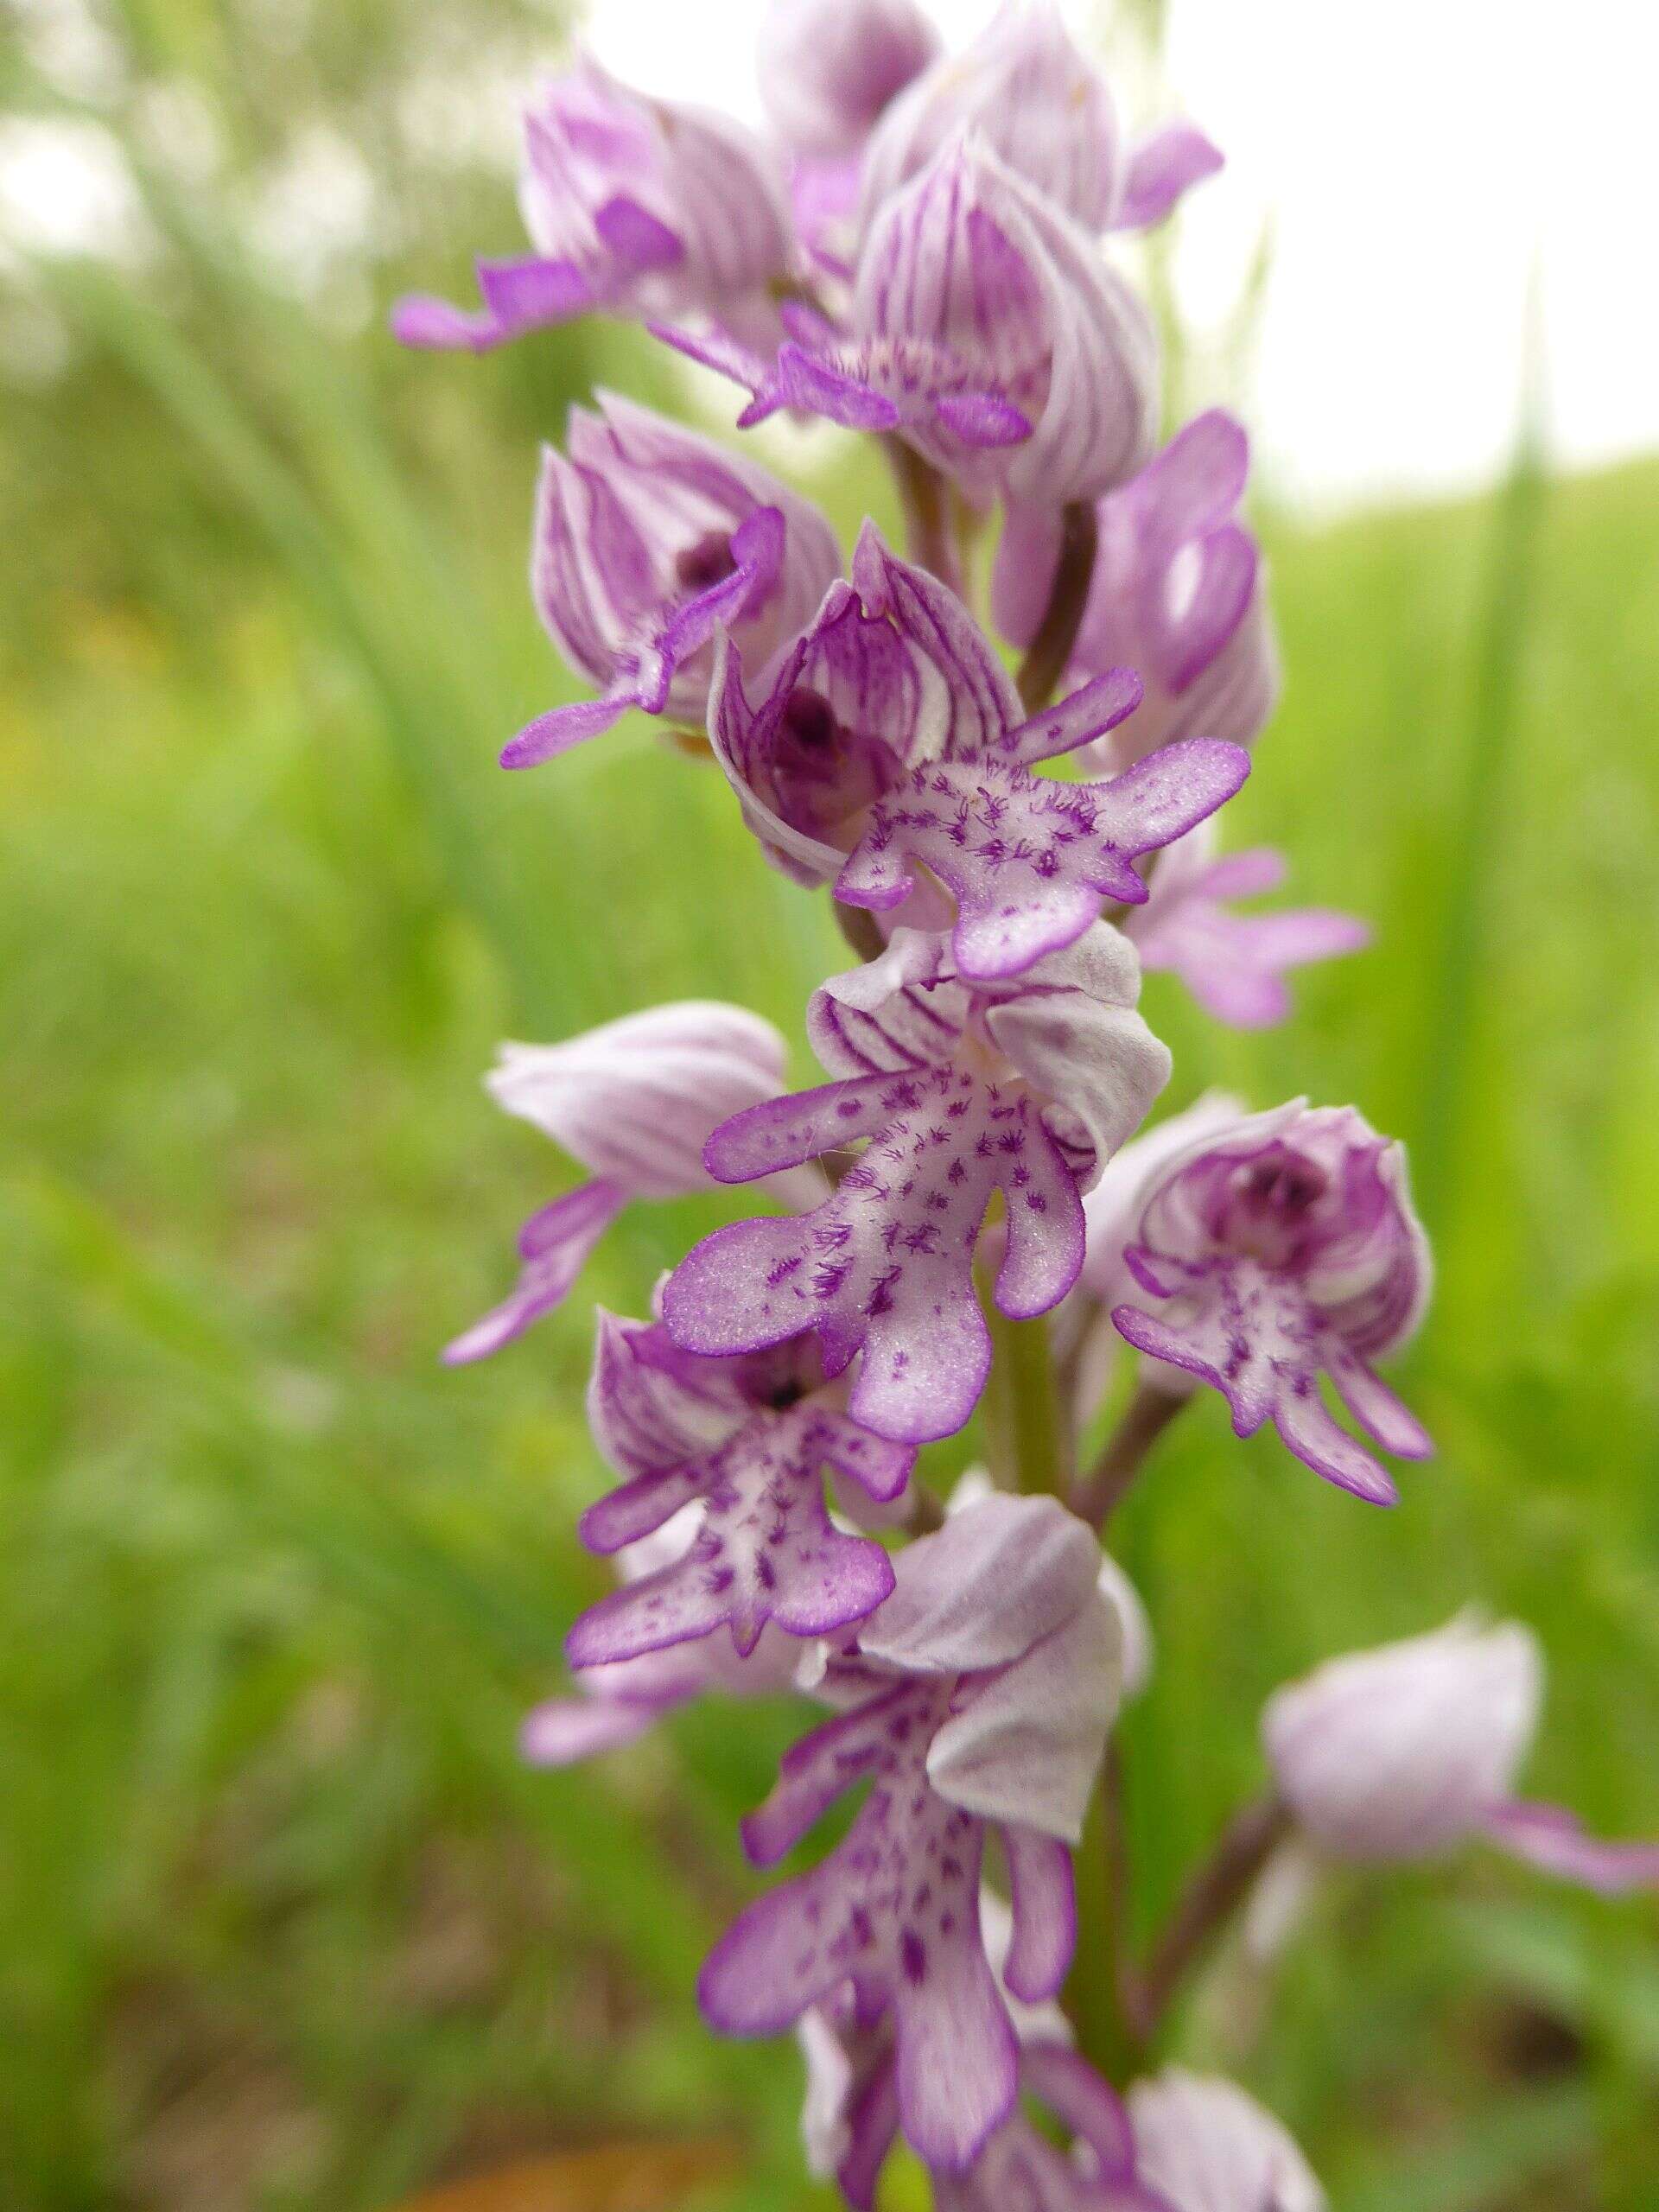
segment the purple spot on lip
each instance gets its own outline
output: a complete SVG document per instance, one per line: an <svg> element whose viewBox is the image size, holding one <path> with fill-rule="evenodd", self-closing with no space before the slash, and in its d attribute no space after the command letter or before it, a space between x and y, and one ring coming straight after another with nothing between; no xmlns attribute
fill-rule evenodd
<svg viewBox="0 0 1659 2212"><path fill-rule="evenodd" d="M913 1986L918 1986L925 1980L926 1966L925 1948L920 1938L913 1930L906 1929L901 1937L900 1948L902 1968L907 1980Z"/></svg>

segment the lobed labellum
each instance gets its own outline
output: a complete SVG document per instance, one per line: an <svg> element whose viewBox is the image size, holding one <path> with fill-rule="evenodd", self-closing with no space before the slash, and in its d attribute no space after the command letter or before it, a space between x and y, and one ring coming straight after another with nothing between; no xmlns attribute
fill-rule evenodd
<svg viewBox="0 0 1659 2212"><path fill-rule="evenodd" d="M1007 2006L986 1955L979 1920L980 1871L988 1823L940 1796L928 1779L928 1751L962 1694L957 1679L905 1681L819 1728L787 1753L773 1796L743 1825L744 1845L757 1864L772 1864L854 1783L868 1777L873 1785L844 1841L812 1872L766 1895L741 1915L706 1961L698 1998L710 2023L726 2033L759 2037L779 2032L851 1981L863 2019L892 2009L898 2110L909 2140L929 2162L947 2172L965 2171L1015 2109L1019 2051ZM1069 1964L1076 1934L1070 1859L1064 1844L1010 1826L1002 1834L1015 1872L1015 1936L1006 1973L1014 1993L1033 2003L1054 1993Z"/></svg>
<svg viewBox="0 0 1659 2212"><path fill-rule="evenodd" d="M967 1420L982 1389L991 1357L988 1333L974 1288L973 1253L991 1200L1000 1193L1007 1205L1007 1243L995 1290L1000 1308L1014 1319L1049 1311L1075 1282L1084 1252L1083 1212L1075 1176L1034 1100L955 1064L840 1082L737 1116L710 1140L705 1160L720 1179L743 1180L870 1138L830 1198L804 1217L748 1221L721 1230L696 1247L664 1286L663 1315L677 1342L703 1354L751 1351L811 1329L819 1336L826 1373L837 1376L861 1351L864 1356L849 1403L853 1417L880 1435L915 1443L954 1433Z"/></svg>
<svg viewBox="0 0 1659 2212"><path fill-rule="evenodd" d="M1131 1246L1124 1256L1142 1286L1177 1299L1169 1314L1157 1317L1128 1303L1115 1307L1111 1319L1124 1338L1147 1354L1197 1376L1224 1393L1231 1410L1236 1434L1254 1435L1269 1419L1287 1447L1324 1478L1372 1503L1396 1503L1396 1486L1375 1456L1336 1422L1320 1395L1320 1373L1328 1374L1355 1421L1382 1447L1408 1459L1430 1456L1433 1443L1408 1410L1314 1306L1294 1279L1247 1259L1217 1260L1184 1268Z"/></svg>
<svg viewBox="0 0 1659 2212"><path fill-rule="evenodd" d="M1017 975L1042 957L1076 941L1098 917L1104 900L1139 905L1148 893L1134 861L1187 832L1233 795L1249 775L1249 756L1236 745L1201 739L1168 747L1108 783L1071 783L1034 776L1020 766L992 760L925 765L875 804L863 836L836 886L836 896L847 904L887 911L901 905L916 887L915 868L926 867L955 897L959 910L951 945L961 974L988 980Z"/></svg>
<svg viewBox="0 0 1659 2212"><path fill-rule="evenodd" d="M576 1623L566 1642L569 1657L577 1668L616 1662L728 1628L740 1656L753 1651L769 1620L795 1637L821 1637L868 1616L893 1588L893 1567L880 1544L836 1530L825 1510L819 1471L826 1463L880 1502L897 1497L908 1478L914 1452L870 1434L844 1415L811 1398L777 1412L763 1408L715 1447L642 1473L588 1511L580 1531L589 1548L607 1554L641 1539L695 1499L702 1501L702 1522L683 1557L607 1595Z"/></svg>

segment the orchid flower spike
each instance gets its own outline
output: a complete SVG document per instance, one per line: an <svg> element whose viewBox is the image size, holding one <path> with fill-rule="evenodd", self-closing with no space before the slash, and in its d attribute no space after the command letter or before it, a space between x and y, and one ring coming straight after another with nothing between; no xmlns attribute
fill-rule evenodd
<svg viewBox="0 0 1659 2212"><path fill-rule="evenodd" d="M868 523L854 558L852 583L833 586L816 621L774 665L767 696L752 706L735 648L718 658L710 696L710 740L750 823L777 863L801 881L833 881L838 900L924 924L939 914L941 887L957 909L952 956L964 977L1004 979L1077 941L1107 902L1141 903L1148 893L1135 861L1185 834L1235 794L1249 770L1247 754L1228 742L1193 738L1103 783L1065 781L1035 773L1039 764L1092 742L1131 712L1141 694L1131 671L1110 671L1057 708L1027 719L1000 659L957 597L927 573L897 559Z"/></svg>
<svg viewBox="0 0 1659 2212"><path fill-rule="evenodd" d="M770 1624L747 1654L740 1654L728 1637L712 1636L585 1668L575 1677L578 1695L547 1699L527 1715L521 1735L522 1754L530 1764L555 1768L568 1766L632 1743L667 1714L710 1693L744 1700L783 1694L792 1688L800 1656L799 1644ZM699 1504L687 1505L654 1532L614 1554L614 1562L625 1586L672 1568L696 1548L703 1516Z"/></svg>
<svg viewBox="0 0 1659 2212"><path fill-rule="evenodd" d="M591 1551L616 1554L661 1528L691 1502L701 1501L700 1525L690 1546L656 1572L628 1582L583 1614L567 1638L567 1656L577 1669L625 1661L726 1629L740 1658L750 1656L770 1623L793 1637L819 1637L864 1618L892 1592L893 1570L881 1545L831 1525L820 1475L826 1465L883 1504L904 1490L915 1452L865 1431L842 1410L840 1389L825 1386L815 1344L804 1338L740 1358L708 1358L680 1349L659 1324L626 1321L601 1311L588 1406L594 1440L625 1482L583 1516L579 1532Z"/></svg>
<svg viewBox="0 0 1659 2212"><path fill-rule="evenodd" d="M1368 927L1356 918L1326 907L1287 908L1244 914L1230 912L1229 902L1275 890L1286 878L1284 857L1268 847L1218 855L1213 820L1208 820L1163 851L1146 903L1125 917L1123 925L1140 951L1144 970L1173 970L1208 1014L1240 1030L1270 1027L1287 1019L1292 1004L1284 974L1295 967L1361 950L1370 942Z"/></svg>
<svg viewBox="0 0 1659 2212"><path fill-rule="evenodd" d="M1039 2005L1058 1991L1076 1941L1071 1858L1116 1702L1119 1662L1116 1617L1096 1588L1097 1548L1090 1533L1053 1500L997 1495L963 1511L899 1554L893 1595L839 1648L825 1648L817 1689L842 1712L790 1751L772 1796L743 1825L744 1847L756 1865L775 1864L855 1781L873 1784L844 1840L820 1866L750 1905L709 1957L698 1985L704 2015L722 2032L747 2037L778 2034L852 1984L855 2018L866 2029L891 2016L891 2091L899 2125L918 2153L944 2175L965 2174L1016 2112L1020 2071L1017 2037L987 1953L980 1912L980 1873L988 1828L998 1828L1012 1882L1014 1932L1003 1969L1010 1992Z"/></svg>
<svg viewBox="0 0 1659 2212"><path fill-rule="evenodd" d="M599 1238L632 1198L669 1198L711 1187L714 1180L702 1164L702 1146L710 1130L732 1114L780 1094L786 1049L772 1026L740 1007L695 1000L670 1004L618 1020L554 1046L506 1043L486 1085L504 1110L535 1125L589 1169L591 1179L533 1214L519 1235L520 1277L509 1298L447 1347L445 1361L459 1364L487 1357L513 1339L567 1296Z"/></svg>
<svg viewBox="0 0 1659 2212"><path fill-rule="evenodd" d="M1072 658L1073 685L1121 663L1134 666L1142 681L1143 696L1135 713L1090 757L1103 767L1125 767L1172 741L1198 734L1249 745L1266 725L1280 690L1277 654L1265 604L1259 548L1238 515L1249 467L1249 444L1243 425L1220 410L1192 420L1135 479L1098 503L1096 561ZM1011 510L998 550L992 597L998 626L1014 644L1029 645L1048 605L1061 554L1060 518L1052 505L1028 505Z"/></svg>
<svg viewBox="0 0 1659 2212"><path fill-rule="evenodd" d="M531 330L596 311L630 318L717 313L734 327L757 333L775 327L770 295L790 272L795 247L784 178L764 147L739 124L712 111L645 99L586 59L548 86L526 116L520 203L534 254L477 264L482 308L469 312L424 294L403 299L394 311L393 329L403 342L416 346L486 351Z"/></svg>
<svg viewBox="0 0 1659 2212"><path fill-rule="evenodd" d="M701 728L706 723L715 630L721 625L759 664L810 621L842 566L834 533L816 506L754 462L612 394L598 394L598 412L571 409L566 454L545 451L536 512L531 567L532 590L543 622L569 666L600 690L601 696L555 709L535 720L506 747L502 765L519 768L550 758L609 727L632 709Z"/></svg>
<svg viewBox="0 0 1659 2212"><path fill-rule="evenodd" d="M1017 1319L1049 1311L1075 1282L1084 1256L1082 1192L1141 1119L1168 1074L1169 1056L1135 1010L1139 968L1126 938L1104 923L1013 982L983 986L963 979L940 936L899 930L884 957L826 983L809 1007L809 1034L833 1081L815 1090L740 1114L710 1137L704 1158L721 1180L746 1180L869 1141L828 1199L799 1220L734 1224L698 1245L665 1284L662 1308L670 1331L685 1348L711 1355L758 1350L810 1329L819 1336L826 1373L836 1376L862 1351L848 1409L876 1433L914 1443L953 1433L968 1420L987 1379L991 1344L974 1287L974 1251L994 1198L1002 1198L1007 1229L994 1294L1002 1312Z"/></svg>
<svg viewBox="0 0 1659 2212"><path fill-rule="evenodd" d="M1307 1841L1331 1857L1354 1861L1414 1860L1437 1856L1476 1839L1486 1840L1537 1867L1606 1894L1659 1887L1659 1843L1623 1844L1593 1839L1566 1808L1517 1799L1514 1782L1535 1734L1542 1688L1543 1661L1535 1636L1516 1622L1488 1625L1466 1614L1431 1634L1329 1661L1305 1679L1277 1691L1263 1712L1262 1738L1278 1788Z"/></svg>
<svg viewBox="0 0 1659 2212"><path fill-rule="evenodd" d="M1128 2101L1137 2176L1166 2212L1325 2212L1326 2197L1299 2147L1281 2123L1231 2082L1173 2068L1132 2085Z"/></svg>
<svg viewBox="0 0 1659 2212"><path fill-rule="evenodd" d="M978 131L1004 162L1087 230L1141 227L1165 215L1185 189L1221 168L1221 155L1190 124L1170 124L1128 149L1108 84L1071 40L1053 0L1008 0L984 31L962 54L941 60L892 105L872 139L861 181L861 203L865 223L945 144L965 130Z"/></svg>
<svg viewBox="0 0 1659 2212"><path fill-rule="evenodd" d="M1159 378L1155 336L1143 307L1104 262L1096 241L1001 161L979 137L955 140L878 210L858 257L847 333L810 310L785 308L785 342L772 355L746 345L728 318L713 335L653 323L658 336L750 391L740 423L753 424L785 408L801 409L854 429L899 434L978 505L998 497L1052 506L1096 499L1132 476L1152 454Z"/></svg>
<svg viewBox="0 0 1659 2212"><path fill-rule="evenodd" d="M1354 1109L1310 1109L1299 1101L1203 1138L1166 1169L1147 1199L1123 1261L1155 1310L1132 1300L1116 1306L1111 1317L1120 1334L1149 1357L1212 1385L1227 1397L1237 1435L1252 1435L1270 1418L1286 1445L1319 1475L1373 1503L1395 1503L1395 1487L1376 1459L1333 1419L1320 1396L1320 1375L1328 1376L1355 1421L1382 1448L1409 1459L1431 1454L1428 1434L1374 1370L1372 1362L1402 1345L1420 1323L1431 1282L1428 1246L1408 1197L1403 1148L1378 1137Z"/></svg>

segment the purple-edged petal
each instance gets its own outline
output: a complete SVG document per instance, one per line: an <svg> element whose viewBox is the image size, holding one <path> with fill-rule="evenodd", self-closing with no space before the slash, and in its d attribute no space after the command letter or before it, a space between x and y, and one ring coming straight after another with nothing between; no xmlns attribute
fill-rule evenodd
<svg viewBox="0 0 1659 2212"><path fill-rule="evenodd" d="M1177 615L1166 606L1159 611L1163 619L1152 625L1151 640L1172 691L1181 695L1209 668L1240 627L1256 592L1261 558L1254 539L1240 526L1229 523L1214 530L1204 542L1198 557L1197 574Z"/></svg>
<svg viewBox="0 0 1659 2212"><path fill-rule="evenodd" d="M469 312L429 295L411 295L396 303L391 326L400 342L416 348L491 350L537 327L561 323L603 302L607 288L593 274L566 259L532 256L507 260L480 261L477 272L483 307Z"/></svg>
<svg viewBox="0 0 1659 2212"><path fill-rule="evenodd" d="M1186 1303L1194 1308L1178 1320L1153 1315L1127 1303L1113 1309L1112 1320L1121 1334L1138 1350L1205 1380L1228 1398L1236 1433L1249 1437L1271 1418L1288 1448L1325 1478L1373 1503L1397 1503L1395 1486L1376 1459L1334 1421L1319 1395L1319 1376L1330 1354L1319 1319L1295 1286L1243 1261L1216 1268Z"/></svg>
<svg viewBox="0 0 1659 2212"><path fill-rule="evenodd" d="M956 1923L963 1905L947 1887L930 1928L925 1916L901 1938L902 1972L893 1997L897 2019L897 2093L906 2138L930 2165L947 2174L966 2171L1017 2106L1018 2052L1013 2029L975 1929L969 1936ZM963 1901L970 1914L975 1900Z"/></svg>
<svg viewBox="0 0 1659 2212"><path fill-rule="evenodd" d="M988 1334L974 1291L972 1255L991 1197L1004 1194L1010 1223L1008 1253L997 1282L998 1304L1022 1317L1056 1305L1075 1279L1084 1245L1077 1182L1032 1102L956 1068L932 1068L810 1093L804 1115L745 1121L741 1165L724 1131L710 1147L711 1166L756 1174L864 1134L872 1141L825 1204L798 1221L755 1221L721 1230L696 1248L670 1280L664 1294L664 1319L686 1348L710 1352L752 1350L812 1328L820 1336L827 1373L838 1375L860 1351L864 1356L849 1406L855 1418L880 1434L914 1443L956 1433L972 1412L989 1364Z"/></svg>
<svg viewBox="0 0 1659 2212"><path fill-rule="evenodd" d="M809 1400L779 1414L762 1411L734 1435L704 1455L644 1474L588 1510L580 1532L591 1549L611 1552L646 1535L696 1497L703 1500L702 1523L683 1558L605 1597L577 1622L566 1642L569 1657L577 1668L621 1660L728 1627L740 1656L752 1651L768 1620L796 1637L821 1637L871 1613L893 1587L893 1567L880 1545L835 1529L825 1508L820 1471L824 1464L890 1494L906 1478L912 1454L866 1434L844 1417Z"/></svg>
<svg viewBox="0 0 1659 2212"><path fill-rule="evenodd" d="M1027 2003L1038 2004L1057 1994L1071 1966L1077 1933L1075 1883L1071 1851L1064 1841L1036 1830L1009 1825L1001 1831L1012 1889L1013 1939L1003 1967L1004 1978L1012 1994Z"/></svg>
<svg viewBox="0 0 1659 2212"><path fill-rule="evenodd" d="M627 1015L556 1046L504 1045L486 1086L504 1110L532 1123L596 1173L640 1196L666 1198L707 1187L701 1148L709 1132L729 1116L778 1093L784 1069L784 1041L771 1024L741 1008L715 1001L685 1001Z"/></svg>
<svg viewBox="0 0 1659 2212"><path fill-rule="evenodd" d="M521 1335L536 1320L561 1304L573 1287L595 1244L632 1195L616 1181L601 1178L578 1187L541 1210L524 1224L518 1241L523 1268L512 1295L447 1346L442 1356L446 1364L462 1364L486 1357Z"/></svg>
<svg viewBox="0 0 1659 2212"><path fill-rule="evenodd" d="M595 409L571 409L565 453L546 451L537 488L531 580L538 612L566 663L602 696L541 715L513 741L502 758L508 767L533 765L605 728L630 708L700 725L706 719L714 632L723 623L762 661L807 622L841 568L835 535L815 507L753 461L611 393L600 392Z"/></svg>
<svg viewBox="0 0 1659 2212"><path fill-rule="evenodd" d="M1133 669L1119 668L1104 671L1060 702L1038 715L1011 733L1003 744L1006 757L1025 766L1060 756L1103 736L1133 712L1141 702L1144 686Z"/></svg>
<svg viewBox="0 0 1659 2212"><path fill-rule="evenodd" d="M1089 2145L1101 2175L1116 2181L1130 2177L1135 2157L1134 2140L1128 2113L1121 2099L1089 2062L1063 2044L1046 2041L1027 2044L1021 2056L1022 2086L1062 2122L1075 2139Z"/></svg>
<svg viewBox="0 0 1659 2212"><path fill-rule="evenodd" d="M987 760L968 764L931 763L875 805L863 838L836 885L843 903L887 910L902 904L916 885L915 868L925 867L950 891L960 910L952 944L958 968L966 976L994 978L1015 975L1084 934L1107 899L1139 904L1148 894L1133 861L1187 832L1234 794L1249 773L1249 756L1239 747L1217 741L1194 740L1163 750L1105 785L1086 785L1040 778Z"/></svg>
<svg viewBox="0 0 1659 2212"><path fill-rule="evenodd" d="M905 423L909 441L979 501L995 496L1052 504L1096 498L1131 475L1149 455L1154 424L1157 342L1140 303L1103 262L1095 241L977 137L944 146L926 168L876 208L860 259L851 312L859 372L867 382L885 374L889 390L906 384L932 408L918 407ZM1028 421L1032 435L1007 446L982 443L988 423L969 420L970 438L938 416L937 402L953 391L989 396ZM930 359L951 364L948 381L926 366Z"/></svg>
<svg viewBox="0 0 1659 2212"><path fill-rule="evenodd" d="M1101 767L1121 766L1185 737L1205 736L1250 743L1264 726L1278 693L1277 665L1255 543L1235 519L1249 471L1249 446L1242 424L1214 409L1190 422L1137 475L1096 503L1097 552L1074 651L1071 680L1117 665L1133 665L1146 686L1142 704L1094 757ZM1035 637L1052 595L1062 550L1058 504L1028 501L1011 505L993 574L993 602L999 629L1015 645L1028 645Z"/></svg>
<svg viewBox="0 0 1659 2212"><path fill-rule="evenodd" d="M847 2113L848 2147L835 2176L849 2203L859 2212L870 2212L880 2170L899 2133L901 2120L895 2067L890 2059L876 2069L869 2081L850 2103Z"/></svg>
<svg viewBox="0 0 1659 2212"><path fill-rule="evenodd" d="M840 1790L868 1771L878 1777L844 1840L817 1868L750 1905L709 1957L699 1980L699 2000L709 2022L726 2034L765 2035L779 2032L849 1979L883 1994L894 2009L898 2100L906 2135L925 2158L952 2170L967 2166L1013 2110L1017 2091L1014 2036L980 1942L977 1901L983 1834L980 1822L937 1797L926 1785L924 1759L940 1691L906 1686L868 1711L826 1724ZM814 1800L829 1802L827 1782Z"/></svg>
<svg viewBox="0 0 1659 2212"><path fill-rule="evenodd" d="M1224 168L1224 157L1202 131L1191 123L1175 120L1144 136L1131 150L1124 193L1112 226L1120 229L1142 229L1162 220L1187 190Z"/></svg>
<svg viewBox="0 0 1659 2212"><path fill-rule="evenodd" d="M595 1350L587 1394L587 1412L593 1438L612 1467L633 1480L670 1470L728 1441L753 1418L756 1402L743 1362L702 1359L679 1348L659 1323L629 1320L598 1308Z"/></svg>
<svg viewBox="0 0 1659 2212"><path fill-rule="evenodd" d="M1587 1832L1577 1817L1564 1808L1545 1803L1511 1802L1495 1808L1485 1820L1485 1833L1493 1842L1533 1866L1609 1897L1644 1890L1659 1890L1659 1842L1623 1842L1597 1838Z"/></svg>
<svg viewBox="0 0 1659 2212"><path fill-rule="evenodd" d="M754 511L729 537L730 572L714 585L685 599L664 602L648 626L619 649L610 687L602 699L575 702L549 711L525 727L503 750L500 765L511 770L535 766L605 730L632 709L656 715L664 710L676 675L684 663L711 640L718 626L737 624L747 610L771 592L782 567L785 541L785 516L775 507Z"/></svg>

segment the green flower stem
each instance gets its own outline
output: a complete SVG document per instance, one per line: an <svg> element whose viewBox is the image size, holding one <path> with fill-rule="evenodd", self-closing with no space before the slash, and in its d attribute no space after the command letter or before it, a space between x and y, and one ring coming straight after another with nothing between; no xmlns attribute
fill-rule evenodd
<svg viewBox="0 0 1659 2212"><path fill-rule="evenodd" d="M1067 1496L1071 1475L1071 1440L1058 1390L1046 1318L1012 1322L1000 1313L987 1289L983 1301L992 1338L993 1363L984 1399L985 1429L991 1472L999 1486L1034 1495Z"/></svg>

